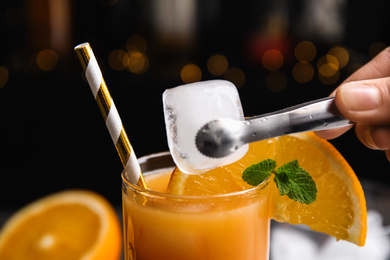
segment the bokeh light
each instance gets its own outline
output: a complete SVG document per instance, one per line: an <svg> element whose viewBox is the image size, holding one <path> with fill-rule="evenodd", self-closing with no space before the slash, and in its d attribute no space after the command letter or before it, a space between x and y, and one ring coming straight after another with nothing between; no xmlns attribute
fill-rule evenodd
<svg viewBox="0 0 390 260"><path fill-rule="evenodd" d="M270 49L265 52L262 57L262 63L265 69L269 70L270 71L274 71L278 70L283 66L284 60L283 54L279 51L275 49Z"/></svg>
<svg viewBox="0 0 390 260"><path fill-rule="evenodd" d="M125 70L129 63L129 57L128 53L123 50L119 49L111 51L108 57L108 63L111 68L118 71Z"/></svg>
<svg viewBox="0 0 390 260"><path fill-rule="evenodd" d="M228 61L226 57L222 55L218 54L217 54L210 57L207 62L207 67L209 72L214 76L220 76L224 74L227 71L228 67Z"/></svg>
<svg viewBox="0 0 390 260"><path fill-rule="evenodd" d="M202 73L200 68L196 65L191 63L186 65L181 69L181 78L184 83L190 83L200 81L202 77Z"/></svg>
<svg viewBox="0 0 390 260"><path fill-rule="evenodd" d="M128 52L133 51L138 51L142 53L146 53L148 48L148 44L144 37L143 37L139 35L134 35L129 38L128 39L126 43L126 49Z"/></svg>
<svg viewBox="0 0 390 260"><path fill-rule="evenodd" d="M246 78L245 74L243 70L239 68L233 67L234 68L230 68L226 73L225 72L224 79L227 80L231 82L238 88L242 87L245 84Z"/></svg>
<svg viewBox="0 0 390 260"><path fill-rule="evenodd" d="M0 88L2 88L7 84L9 76L9 72L7 68L6 67L0 66Z"/></svg>
<svg viewBox="0 0 390 260"><path fill-rule="evenodd" d="M266 78L266 85L269 90L273 92L280 92L284 90L287 86L287 78L284 73L283 73L279 71L275 71L270 73L269 73Z"/></svg>
<svg viewBox="0 0 390 260"><path fill-rule="evenodd" d="M294 54L297 60L301 62L309 62L313 61L316 56L317 51L315 46L312 42L306 41L302 41L297 44L294 50Z"/></svg>
<svg viewBox="0 0 390 260"><path fill-rule="evenodd" d="M323 56L318 60L317 64L318 72L318 76L321 82L326 85L330 85L335 84L339 79L340 75L339 66L339 62L338 60L335 56L328 54L324 56Z"/></svg>
<svg viewBox="0 0 390 260"><path fill-rule="evenodd" d="M138 51L130 51L128 54L128 60L127 67L130 72L137 74L141 74L147 71L149 67L149 60L147 56L143 53Z"/></svg>
<svg viewBox="0 0 390 260"><path fill-rule="evenodd" d="M319 70L318 76L321 82L326 85L332 85L336 83L339 80L340 76L340 71L338 70L335 71L331 69L329 71L330 66L328 67L327 68L325 64L323 68L323 71ZM330 75L331 76L326 76L326 75ZM331 71L332 73L329 73ZM328 72L329 74L327 74Z"/></svg>
<svg viewBox="0 0 390 260"><path fill-rule="evenodd" d="M349 60L349 54L345 47L337 46L332 48L331 48L328 53L328 54L332 56L329 57L334 57L337 59L338 65L338 69L343 69L348 64ZM332 63L336 64L335 62L329 61Z"/></svg>
<svg viewBox="0 0 390 260"><path fill-rule="evenodd" d="M339 70L339 64L338 60L335 56L328 54L324 56L323 56L318 60L317 65L318 70L320 75L324 76L325 77L330 77L336 74Z"/></svg>
<svg viewBox="0 0 390 260"><path fill-rule="evenodd" d="M314 76L314 69L312 65L310 63L306 62L298 62L300 63L295 64L292 71L293 76L296 81L300 83L306 83L312 80Z"/></svg>
<svg viewBox="0 0 390 260"><path fill-rule="evenodd" d="M51 71L55 69L59 61L59 58L56 52L52 50L48 49L45 49L38 52L35 58L35 62L38 68L46 72Z"/></svg>
<svg viewBox="0 0 390 260"><path fill-rule="evenodd" d="M337 73L338 71L338 67L335 65L331 63L327 63L322 65L321 65L318 70L321 75L325 77L330 77Z"/></svg>

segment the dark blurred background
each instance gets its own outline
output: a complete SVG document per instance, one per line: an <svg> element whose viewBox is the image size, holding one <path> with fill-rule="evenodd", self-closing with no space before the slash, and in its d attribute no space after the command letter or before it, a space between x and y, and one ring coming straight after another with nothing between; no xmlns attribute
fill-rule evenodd
<svg viewBox="0 0 390 260"><path fill-rule="evenodd" d="M271 0L266 1L178 0L0 0L0 209L11 212L40 197L60 190L77 188L97 191L119 207L121 203L121 174L122 166L101 115L73 51L75 45L85 42L90 43L101 67L106 82L117 107L128 135L138 157L167 149L161 97L165 89L193 81L213 79L226 79L234 82L239 89L246 117L256 115L326 96L353 72L390 44L390 24L388 18L389 0L326 0ZM387 183L390 166L383 152L369 150L357 141L352 130L348 134L331 141L349 162L360 178L366 178Z"/></svg>

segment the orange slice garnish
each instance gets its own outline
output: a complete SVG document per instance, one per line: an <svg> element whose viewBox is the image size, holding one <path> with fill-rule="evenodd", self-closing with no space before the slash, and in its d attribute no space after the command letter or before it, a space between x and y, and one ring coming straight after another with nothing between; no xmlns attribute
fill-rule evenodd
<svg viewBox="0 0 390 260"><path fill-rule="evenodd" d="M248 153L240 160L232 164L218 168L200 175L186 175L176 168L173 173L168 188L169 193L184 195L208 195L228 193L247 189L252 187L243 181L241 175L246 168L265 159L274 159L279 167L290 161L297 159L300 166L310 173L316 183L318 192L316 202L307 205L292 200L285 196L280 196L277 187L271 178L267 187L271 205L270 218L280 222L287 222L293 224L305 224L315 231L324 232L337 238L349 241L361 246L364 246L367 230L367 212L364 194L360 183L353 170L337 150L327 141L319 138L314 133L302 133L275 138L250 144Z"/></svg>

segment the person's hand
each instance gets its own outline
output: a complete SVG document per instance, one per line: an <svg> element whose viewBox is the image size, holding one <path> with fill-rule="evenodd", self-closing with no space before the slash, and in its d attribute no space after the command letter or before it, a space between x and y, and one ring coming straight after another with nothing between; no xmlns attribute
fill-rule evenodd
<svg viewBox="0 0 390 260"><path fill-rule="evenodd" d="M385 151L388 159L390 162L390 47L389 47L376 56L376 57L353 74L331 94L335 96L336 105L343 116L351 121L356 123L355 127L355 131L358 138L363 144L372 149L381 150ZM345 127L343 128L316 132L317 136L327 139L331 139L341 135L352 127Z"/></svg>

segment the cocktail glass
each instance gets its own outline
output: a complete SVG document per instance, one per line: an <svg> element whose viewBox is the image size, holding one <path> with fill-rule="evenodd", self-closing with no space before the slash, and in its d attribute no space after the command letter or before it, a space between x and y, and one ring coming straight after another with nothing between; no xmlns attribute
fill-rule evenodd
<svg viewBox="0 0 390 260"><path fill-rule="evenodd" d="M265 188L267 182L248 190L223 195L205 196L180 196L164 193L171 173L175 165L169 153L163 152L146 156L139 159L140 166L149 188L154 190L147 190L134 185L130 182L126 172L122 171L122 188L125 260L135 259L150 260L166 259L173 260L178 259L183 260L200 259L205 260L209 259L240 260L250 259L267 260L269 253L269 242L270 222L269 217L270 203Z"/></svg>

